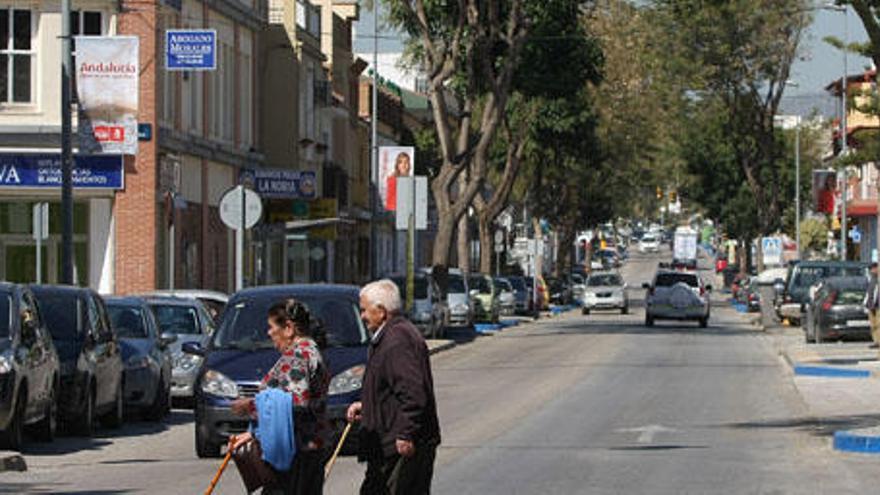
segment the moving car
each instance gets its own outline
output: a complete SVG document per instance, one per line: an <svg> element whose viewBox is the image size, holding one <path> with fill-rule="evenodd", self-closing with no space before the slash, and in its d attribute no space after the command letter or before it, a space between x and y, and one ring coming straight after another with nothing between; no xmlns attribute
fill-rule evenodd
<svg viewBox="0 0 880 495"><path fill-rule="evenodd" d="M25 426L31 426L40 440L53 441L56 432L57 418L56 400L60 391L60 364L52 339L31 293L25 286L0 282L0 449L19 450L23 443L23 431Z"/></svg>
<svg viewBox="0 0 880 495"><path fill-rule="evenodd" d="M870 325L867 310L863 305L868 285L868 279L860 276L850 277L833 277L825 279L819 283L811 302L806 305L804 321L805 338L807 342L821 342L831 340L841 340L847 338L856 338L864 340L871 340Z"/></svg>
<svg viewBox="0 0 880 495"><path fill-rule="evenodd" d="M642 253L655 253L659 252L660 244L660 240L655 234L648 233L643 236L639 242L639 251Z"/></svg>
<svg viewBox="0 0 880 495"><path fill-rule="evenodd" d="M830 277L849 276L859 276L868 278L868 263L863 262L839 261L802 261L793 265L789 271L779 306L778 312L781 318L787 318L793 324L800 324L802 313L802 306L806 301L809 288L817 282Z"/></svg>
<svg viewBox="0 0 880 495"><path fill-rule="evenodd" d="M711 285L705 285L698 275L693 272L683 272L664 270L658 270L650 284L646 283L642 286L647 290L645 324L649 327L653 326L656 320L694 320L699 322L701 328L707 327L710 316L710 308L709 293L711 289Z"/></svg>
<svg viewBox="0 0 880 495"><path fill-rule="evenodd" d="M501 315L508 316L514 315L516 311L516 298L515 291L511 283L508 279L501 277L496 277L493 280L498 297L497 297L499 312Z"/></svg>
<svg viewBox="0 0 880 495"><path fill-rule="evenodd" d="M621 314L627 314L629 310L629 302L627 292L627 285L619 274L615 272L594 272L588 276L586 283L586 287L582 304L582 314L587 315L593 310L606 309L616 309L620 310Z"/></svg>
<svg viewBox="0 0 880 495"><path fill-rule="evenodd" d="M474 309L469 293L466 277L465 278L459 269L450 269L447 276L447 301L449 308L449 317L446 323L446 327L472 327L475 318Z"/></svg>
<svg viewBox="0 0 880 495"><path fill-rule="evenodd" d="M75 428L85 435L93 435L98 418L111 428L122 425L124 404L123 377L124 369L120 346L109 318L103 299L91 289L68 286L35 285L31 287L44 321L50 332L61 363L61 384L59 398L59 418L66 426Z"/></svg>
<svg viewBox="0 0 880 495"><path fill-rule="evenodd" d="M474 317L475 321L496 323L499 319L500 311L497 302L497 293L491 276L483 274L477 273L469 275L468 280L469 293L474 306Z"/></svg>
<svg viewBox="0 0 880 495"><path fill-rule="evenodd" d="M200 300L188 298L154 296L145 299L155 317L158 328L158 334L173 338L168 340L172 366L170 382L170 390L172 401L185 402L193 398L193 386L200 363L200 357L183 353L182 345L187 342L200 342L210 337L215 327L215 321L211 316L208 309Z"/></svg>
<svg viewBox="0 0 880 495"><path fill-rule="evenodd" d="M366 364L369 338L359 313L359 288L355 286L331 285L290 285L250 288L233 295L216 332L203 346L200 342L189 342L182 345L185 352L203 357L195 385L195 446L198 457L217 457L230 436L248 429L248 419L231 414L230 403L238 397L252 397L257 393L261 379L280 357L267 334L267 313L271 306L290 297L306 303L312 315L319 345L327 344L321 351L332 378L329 387L327 415L337 434L345 427L345 412L351 403L360 399L361 387Z"/></svg>
<svg viewBox="0 0 880 495"><path fill-rule="evenodd" d="M409 316L410 320L421 332L424 337L438 337L443 335L445 322L448 318L448 306L441 294L439 288L428 270L421 270L414 273L414 302L413 310ZM400 290L401 298L406 301L406 275L393 275L388 278L394 281Z"/></svg>
<svg viewBox="0 0 880 495"><path fill-rule="evenodd" d="M126 406L143 411L149 419L160 420L170 412L171 400L171 390L172 360L168 345L177 340L176 334L166 333L160 334L159 326L153 313L145 299L136 297L115 297L106 299L108 312L121 346L125 369L124 389Z"/></svg>

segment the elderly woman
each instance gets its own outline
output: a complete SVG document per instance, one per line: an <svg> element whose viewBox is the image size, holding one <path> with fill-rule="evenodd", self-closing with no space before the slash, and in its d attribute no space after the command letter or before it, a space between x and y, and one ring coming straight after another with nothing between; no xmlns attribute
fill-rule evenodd
<svg viewBox="0 0 880 495"><path fill-rule="evenodd" d="M268 314L268 335L281 356L261 381L260 389L277 388L290 394L293 405L296 452L292 466L288 471L279 473L277 486L263 488L265 493L304 494L321 494L323 487L323 469L325 458L326 435L329 431L325 417L327 392L330 378L318 346L310 330L310 315L306 306L297 300L289 299L270 307ZM233 402L232 409L237 415L256 417L256 406L253 398L240 398ZM242 445L253 440L253 435L249 432L235 437L230 447L235 450Z"/></svg>

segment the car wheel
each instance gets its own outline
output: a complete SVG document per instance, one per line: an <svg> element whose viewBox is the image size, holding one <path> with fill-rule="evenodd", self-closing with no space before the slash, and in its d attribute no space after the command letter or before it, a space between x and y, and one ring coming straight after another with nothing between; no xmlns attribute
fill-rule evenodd
<svg viewBox="0 0 880 495"><path fill-rule="evenodd" d="M197 416L195 424L195 444L197 456L200 458L215 458L220 457L221 446L212 442L203 435L201 427Z"/></svg>
<svg viewBox="0 0 880 495"><path fill-rule="evenodd" d="M645 322L645 326L648 327L653 327L654 325L654 321L655 321L653 317L646 315Z"/></svg>
<svg viewBox="0 0 880 495"><path fill-rule="evenodd" d="M113 409L102 418L102 422L109 428L119 428L123 424L124 418L124 388L121 379L117 388Z"/></svg>
<svg viewBox="0 0 880 495"><path fill-rule="evenodd" d="M160 378L160 381L157 387L153 402L149 407L146 413L147 418L151 420L158 421L162 419L166 414L167 404L169 401L167 386L166 386L164 378Z"/></svg>
<svg viewBox="0 0 880 495"><path fill-rule="evenodd" d="M94 387L90 387L86 395L86 402L83 408L82 414L78 421L77 429L80 434L86 436L92 436L95 431L95 392Z"/></svg>
<svg viewBox="0 0 880 495"><path fill-rule="evenodd" d="M40 422L35 425L35 436L40 440L46 442L50 442L54 440L57 430L57 420L56 399L57 395L56 388L53 384L50 396L45 408L43 418Z"/></svg>
<svg viewBox="0 0 880 495"><path fill-rule="evenodd" d="M23 444L23 433L24 409L26 398L26 394L22 391L18 397L15 410L6 430L0 433L0 447L10 450L16 451L20 451Z"/></svg>
<svg viewBox="0 0 880 495"><path fill-rule="evenodd" d="M582 315L590 315L590 309L588 308L583 308L582 311Z"/></svg>
<svg viewBox="0 0 880 495"><path fill-rule="evenodd" d="M699 320L699 324L700 328L707 328L708 324L708 317L704 317L706 318L700 318Z"/></svg>
<svg viewBox="0 0 880 495"><path fill-rule="evenodd" d="M624 315L628 314L629 313L629 309L628 306L625 306L621 308L621 314Z"/></svg>

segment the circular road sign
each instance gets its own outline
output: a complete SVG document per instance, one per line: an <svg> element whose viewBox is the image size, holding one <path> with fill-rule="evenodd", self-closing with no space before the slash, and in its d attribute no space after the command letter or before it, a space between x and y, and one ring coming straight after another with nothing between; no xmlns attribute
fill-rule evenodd
<svg viewBox="0 0 880 495"><path fill-rule="evenodd" d="M226 226L234 230L239 230L242 226L242 207L244 207L244 225L245 229L249 229L255 226L261 217L263 209L261 199L257 193L240 185L231 189L224 194L219 205L221 219Z"/></svg>

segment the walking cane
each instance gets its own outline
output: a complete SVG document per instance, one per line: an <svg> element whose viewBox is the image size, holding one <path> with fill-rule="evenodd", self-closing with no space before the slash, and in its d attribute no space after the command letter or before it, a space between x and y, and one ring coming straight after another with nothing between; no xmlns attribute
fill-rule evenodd
<svg viewBox="0 0 880 495"><path fill-rule="evenodd" d="M325 480L329 478L329 476L334 464L349 433L352 426L352 423L349 422L344 430L333 454L329 460L327 465L325 469Z"/></svg>
<svg viewBox="0 0 880 495"><path fill-rule="evenodd" d="M211 495L219 480L221 476L225 470L231 458L233 451L232 449L229 449L226 454L224 459L220 467L213 478L209 486L204 493L204 495Z"/></svg>

